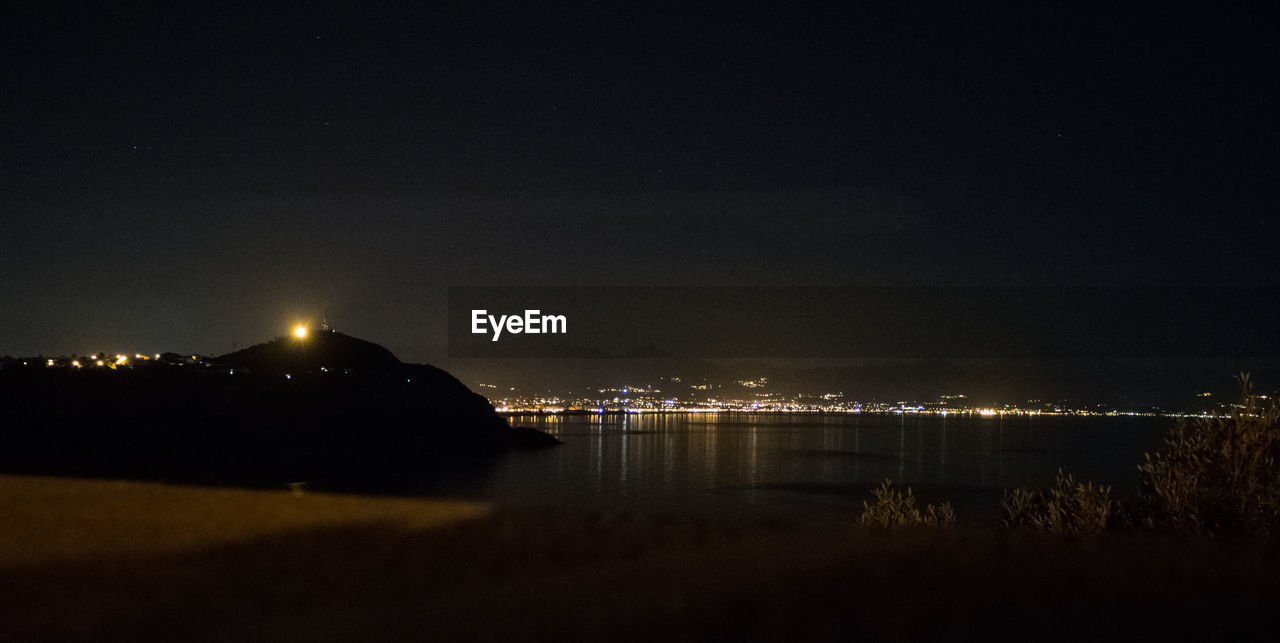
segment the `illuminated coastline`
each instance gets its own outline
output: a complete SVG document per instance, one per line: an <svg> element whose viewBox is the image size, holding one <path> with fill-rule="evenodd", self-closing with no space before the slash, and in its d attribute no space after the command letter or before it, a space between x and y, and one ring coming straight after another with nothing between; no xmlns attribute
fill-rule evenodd
<svg viewBox="0 0 1280 643"><path fill-rule="evenodd" d="M1048 402L1034 399L1023 402L995 404L971 404L964 394L943 395L931 400L861 401L841 393L789 393L767 392L768 378L735 380L729 388L742 389L737 395L706 396L703 392L722 387L704 383L687 386L692 393L670 394L655 386L623 386L593 389L594 395L516 394L514 388L479 382L473 384L474 388L488 399L498 413L506 415L543 414L702 414L735 413L883 414L975 417L1066 416L1210 417L1228 412L1237 405L1209 402L1209 392L1196 395L1202 409L1123 408L1112 405L1084 405L1060 401ZM199 367L210 374L236 375L236 370L226 368L213 357L166 352L149 354L94 354L83 356L9 358L4 367L84 370L101 369L107 370L130 369L141 366ZM307 327L299 325L291 333L295 339L306 341ZM321 367L317 374L328 374L331 369ZM671 383L680 383L680 378L670 378Z"/></svg>
<svg viewBox="0 0 1280 643"><path fill-rule="evenodd" d="M620 404L614 401L568 400L553 397L535 398L490 398L497 412L506 415L548 415L571 414L600 415L623 414L711 414L730 413L753 414L860 414L950 416L990 418L1040 416L1082 416L1211 417L1212 413L1179 412L1158 410L1133 410L1086 408L1028 408L1011 405L996 407L941 406L933 404L901 403L860 403L815 404L797 400L773 401L765 403L751 400L714 399L702 401L683 401L666 400L659 402L640 400Z"/></svg>

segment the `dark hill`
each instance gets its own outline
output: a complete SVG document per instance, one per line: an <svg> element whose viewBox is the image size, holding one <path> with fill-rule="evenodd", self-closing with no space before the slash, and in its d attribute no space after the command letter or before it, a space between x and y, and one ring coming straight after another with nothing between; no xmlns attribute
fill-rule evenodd
<svg viewBox="0 0 1280 643"><path fill-rule="evenodd" d="M392 373L404 365L390 351L376 344L333 331L319 331L302 338L285 336L213 359L214 363L252 372L277 373L319 372L324 369L361 371L367 373Z"/></svg>
<svg viewBox="0 0 1280 643"><path fill-rule="evenodd" d="M0 467L20 471L234 482L310 478L317 475L363 472L422 472L455 465L514 448L557 443L548 435L513 430L488 402L445 371L429 365L404 364L382 346L339 333L321 332L301 340L286 336L198 364L142 362L130 368L41 368L0 370L0 408L7 409L9 421L0 426Z"/></svg>

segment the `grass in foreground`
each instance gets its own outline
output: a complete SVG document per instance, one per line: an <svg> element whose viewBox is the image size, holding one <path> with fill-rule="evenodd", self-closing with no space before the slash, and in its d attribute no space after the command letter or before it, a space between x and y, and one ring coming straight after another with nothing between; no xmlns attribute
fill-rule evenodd
<svg viewBox="0 0 1280 643"><path fill-rule="evenodd" d="M1080 535L1101 532L1107 529L1113 510L1109 487L1076 481L1074 477L1059 469L1054 487L1046 491L1031 491L1021 488L1006 492L1002 501L1002 517L999 522L1000 526L1008 528L1037 530L1051 533Z"/></svg>
<svg viewBox="0 0 1280 643"><path fill-rule="evenodd" d="M863 502L863 511L859 520L860 525L874 528L887 529L906 527L939 527L947 529L955 528L956 515L950 503L944 503L937 507L931 504L926 505L923 512L918 508L911 488L908 485L905 495L893 488L890 480L884 480L879 488L872 491L873 502Z"/></svg>
<svg viewBox="0 0 1280 643"><path fill-rule="evenodd" d="M3 475L0 484L0 568L74 560L165 555L223 546L294 531L364 525L377 523L410 530L434 528L486 515L490 508L481 504L436 500L362 497L347 495L175 486L153 483Z"/></svg>
<svg viewBox="0 0 1280 643"><path fill-rule="evenodd" d="M1272 608L1280 596L1280 549L1268 541L1181 540L1136 533L1078 540L1007 531L943 530L889 531L829 523L811 524L628 506L498 509L468 521L432 502L315 496L86 481L0 478L8 508L16 497L53 503L57 512L26 512L21 521L5 520L4 532L37 531L76 541L75 556L45 555L46 563L0 566L0 640L270 641L285 640L984 640L1269 640ZM120 548L93 541L130 541L141 534L169 548L115 557ZM76 533L77 516L101 528ZM130 527L130 518L148 521L146 529ZM182 540L153 533L191 533ZM18 494L17 483L37 487Z"/></svg>

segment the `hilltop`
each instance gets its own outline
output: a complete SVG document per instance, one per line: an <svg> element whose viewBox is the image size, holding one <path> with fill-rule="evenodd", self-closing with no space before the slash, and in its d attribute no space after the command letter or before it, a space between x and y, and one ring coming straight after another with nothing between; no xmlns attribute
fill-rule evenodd
<svg viewBox="0 0 1280 643"><path fill-rule="evenodd" d="M374 343L330 330L309 333L305 338L284 336L231 353L214 358L211 362L251 372L285 373L321 372L320 369L348 370L369 373L391 374L406 366L387 349Z"/></svg>

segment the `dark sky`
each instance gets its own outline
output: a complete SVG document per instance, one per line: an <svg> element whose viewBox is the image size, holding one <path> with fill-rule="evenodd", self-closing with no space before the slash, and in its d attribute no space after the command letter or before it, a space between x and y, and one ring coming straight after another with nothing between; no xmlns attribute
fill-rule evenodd
<svg viewBox="0 0 1280 643"><path fill-rule="evenodd" d="M448 285L1197 285L1276 283L1280 157L1275 40L1264 15L1130 11L1084 14L1067 7L870 9L862 3L748 5L539 3L451 9L415 2L401 8L217 7L110 5L93 9L28 9L4 20L0 210L0 354L172 349L219 353L280 334L291 319L317 317L326 306L343 329L386 345L406 360L434 359L443 349Z"/></svg>

